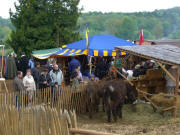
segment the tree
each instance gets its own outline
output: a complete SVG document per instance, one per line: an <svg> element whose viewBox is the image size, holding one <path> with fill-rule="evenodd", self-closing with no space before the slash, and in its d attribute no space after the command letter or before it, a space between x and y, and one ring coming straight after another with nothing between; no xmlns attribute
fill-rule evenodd
<svg viewBox="0 0 180 135"><path fill-rule="evenodd" d="M118 28L117 26L118 31L114 34L117 36L127 40L131 40L134 39L134 38L136 34L135 32L137 31L137 25L136 21L132 18L128 17L125 16L122 20L121 24Z"/></svg>
<svg viewBox="0 0 180 135"><path fill-rule="evenodd" d="M15 4L16 12L14 13L10 12L10 17L11 21L15 28L16 29L12 31L10 38L7 42L14 50L17 54L22 54L20 53L24 52L29 55L33 50L50 48L59 47L64 44L78 40L80 37L78 32L74 32L75 29L76 31L76 26L78 18L80 14L80 10L78 8L79 0L17 0L19 1L19 5Z"/></svg>
<svg viewBox="0 0 180 135"><path fill-rule="evenodd" d="M163 37L163 27L161 23L157 23L154 27L152 31L152 32L155 36L157 39L158 37L158 39Z"/></svg>

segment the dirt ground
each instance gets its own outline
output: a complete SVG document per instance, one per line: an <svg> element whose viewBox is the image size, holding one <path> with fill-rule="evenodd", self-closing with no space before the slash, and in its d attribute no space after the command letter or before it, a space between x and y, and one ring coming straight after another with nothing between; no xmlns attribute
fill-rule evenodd
<svg viewBox="0 0 180 135"><path fill-rule="evenodd" d="M132 106L130 105L125 105L123 109L123 118L118 120L117 122L107 123L107 118L105 113L101 111L100 112L95 114L92 120L89 119L87 114L79 115L78 118L78 127L83 129L92 130L108 133L113 133L121 135L180 135L180 110L178 110L179 112L176 119L173 118L171 112L166 112L163 117L159 112L160 111L154 112L151 106L147 104L141 104L143 103L136 105L136 110L132 110Z"/></svg>

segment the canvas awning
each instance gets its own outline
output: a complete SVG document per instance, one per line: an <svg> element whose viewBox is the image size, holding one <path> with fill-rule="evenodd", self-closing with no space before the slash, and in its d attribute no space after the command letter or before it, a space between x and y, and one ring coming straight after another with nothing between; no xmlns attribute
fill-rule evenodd
<svg viewBox="0 0 180 135"><path fill-rule="evenodd" d="M52 48L54 49L49 49L39 50L33 51L32 54L35 58L41 59L45 59L49 57L56 52L62 50L62 48Z"/></svg>

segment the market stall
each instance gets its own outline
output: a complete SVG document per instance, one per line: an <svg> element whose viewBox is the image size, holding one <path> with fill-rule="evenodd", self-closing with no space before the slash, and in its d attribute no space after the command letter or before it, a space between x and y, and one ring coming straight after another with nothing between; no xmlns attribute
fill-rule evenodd
<svg viewBox="0 0 180 135"><path fill-rule="evenodd" d="M116 51L118 52L122 52L121 51L129 53L129 54L144 58L146 59L153 60L159 65L164 72L165 73L172 79L172 81L176 83L176 87L173 95L171 95L169 96L174 98L173 106L167 107L168 108L163 108L162 111L173 110L174 110L174 117L176 117L177 107L178 107L177 103L177 99L179 98L178 94L179 90L179 81L180 63L180 48L174 46L166 45L160 45L152 46L154 45L150 45L148 46L144 46L126 47L119 47L121 46L116 47ZM148 91L140 87L136 89L138 90L138 92L143 95L146 100L150 101L154 108L157 108L157 104L156 106L147 96L151 95L153 94L148 93ZM148 79L152 80L148 82L150 82L153 80L155 80L156 85L166 86L164 85L166 84L162 85L160 80L156 80L159 72L157 73L151 73L154 72L156 71L149 71L150 73L148 73L151 78ZM176 71L177 77L176 78L167 70L163 64L169 65L172 66L176 66ZM146 77L145 75L144 80L148 80L147 76ZM159 79L162 79L161 76L160 74ZM152 78L153 75L155 75L155 78ZM143 80L142 77L139 82ZM131 82L130 82L131 84L133 83ZM147 73L145 74L147 75ZM159 92L161 92L160 90ZM155 92L154 94L156 94Z"/></svg>

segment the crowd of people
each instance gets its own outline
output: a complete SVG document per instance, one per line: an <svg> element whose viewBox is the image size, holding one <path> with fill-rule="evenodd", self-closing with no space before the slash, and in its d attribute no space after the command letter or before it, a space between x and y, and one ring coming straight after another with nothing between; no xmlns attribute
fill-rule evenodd
<svg viewBox="0 0 180 135"><path fill-rule="evenodd" d="M43 68L42 72L39 70L41 66L39 62L35 62L32 56L29 60L28 57L23 53L19 61L17 58L17 55L15 54L10 55L7 60L7 71L5 75L6 79L11 79L15 78L14 81L14 90L17 91L27 91L30 93L39 89L51 88L53 91L53 88L59 88L62 86L63 80L64 75L61 69L57 63L56 59L55 59L50 63L46 64ZM136 79L137 78L141 75L145 75L147 70L151 69L155 69L159 67L158 66L155 61L151 60L143 61L139 64L134 65L134 69L129 69L123 68L123 66L120 59L114 59L116 58L112 57L109 59L104 59L103 57L93 58L92 61L92 65L87 64L86 69L82 66L82 62L80 62L77 58L73 57L72 57L68 65L69 75L69 79L73 88L73 89L77 89L79 85L81 82L90 81L97 81L102 79L106 76L107 76L113 65L116 64L116 68L118 68L120 72L126 76L130 80ZM169 93L173 93L173 89L175 88L175 83L166 75L165 80L166 78L167 83L166 83L168 90ZM168 70L173 74L174 70L172 70L174 69L169 67ZM91 74L89 73L90 69L90 66L91 66Z"/></svg>

